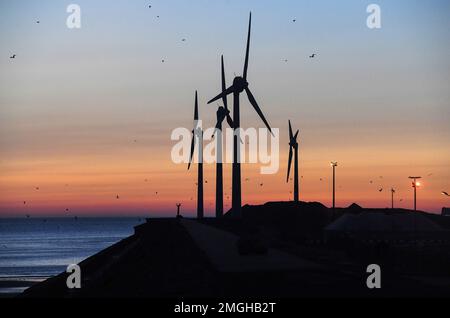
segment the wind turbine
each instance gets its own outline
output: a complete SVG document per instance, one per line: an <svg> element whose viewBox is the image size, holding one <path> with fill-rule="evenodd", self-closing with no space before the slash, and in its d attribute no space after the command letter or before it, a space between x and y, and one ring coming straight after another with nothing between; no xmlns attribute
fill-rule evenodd
<svg viewBox="0 0 450 318"><path fill-rule="evenodd" d="M210 104L230 94L233 94L233 120L234 138L233 142L234 146L232 176L232 186L233 190L232 201L232 208L233 216L237 217L241 217L241 177L240 154L240 94L245 91L251 104L268 129L272 133L271 128L249 88L249 84L247 80L249 57L251 30L251 13L250 11L248 34L245 61L243 75L235 77L232 86L231 86L207 103Z"/></svg>
<svg viewBox="0 0 450 318"><path fill-rule="evenodd" d="M192 164L194 153L196 140L198 137L198 171L197 194L197 218L201 220L204 216L203 188L203 132L201 127L199 124L198 99L198 94L196 90L195 95L194 123L194 128L192 132L192 137L190 157L188 168L189 171Z"/></svg>
<svg viewBox="0 0 450 318"><path fill-rule="evenodd" d="M287 183L289 182L290 172L292 163L293 153L295 150L294 167L294 202L299 202L299 186L298 163L298 144L297 140L299 132L299 130L298 129L294 136L292 129L291 122L290 120L289 123L289 136L290 138L289 147L290 145L289 154L288 170L287 175Z"/></svg>
<svg viewBox="0 0 450 318"><path fill-rule="evenodd" d="M227 98L226 94L222 96L223 106L218 107L217 114L217 123L215 127L216 141L216 217L220 219L223 215L223 159L222 130L222 122L226 119L229 126L233 129L233 121L230 115L230 112L228 108ZM221 70L222 88L222 92L226 92L226 84L224 64L224 59L222 54L221 59Z"/></svg>
<svg viewBox="0 0 450 318"><path fill-rule="evenodd" d="M419 176L416 177L409 177L409 179L413 180L412 185L412 186L414 190L414 211L417 211L417 188L420 187L420 182L419 182L416 180L423 178Z"/></svg>

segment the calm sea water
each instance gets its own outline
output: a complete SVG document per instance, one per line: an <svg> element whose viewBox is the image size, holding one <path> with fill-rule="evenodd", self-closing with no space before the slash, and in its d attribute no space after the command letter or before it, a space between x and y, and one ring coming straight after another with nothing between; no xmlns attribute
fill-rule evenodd
<svg viewBox="0 0 450 318"><path fill-rule="evenodd" d="M48 277L64 272L69 264L75 264L127 237L134 233L134 226L143 223L145 219L133 218L96 218L64 219L0 219L0 280L7 280L13 278L40 277Z"/></svg>

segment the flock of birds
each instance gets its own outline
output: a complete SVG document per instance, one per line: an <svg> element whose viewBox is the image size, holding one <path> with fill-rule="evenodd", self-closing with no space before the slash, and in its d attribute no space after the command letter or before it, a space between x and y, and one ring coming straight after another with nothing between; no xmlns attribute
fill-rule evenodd
<svg viewBox="0 0 450 318"><path fill-rule="evenodd" d="M120 200L121 198L121 197L118 193L115 197L116 200ZM65 211L66 214L68 214L72 211L68 208L66 208ZM23 205L26 206L28 205L28 201L23 201ZM30 214L26 214L25 217L27 218L31 218L31 216ZM37 191L40 191L40 187L35 187L36 192ZM149 182L149 179L144 179L144 182ZM159 194L158 190L157 192L156 190L155 195L158 196ZM73 219L78 220L78 217L76 216L73 217L75 218ZM69 184L64 185L67 187L68 185ZM46 222L46 220L43 221Z"/></svg>
<svg viewBox="0 0 450 318"><path fill-rule="evenodd" d="M309 58L312 59L316 58L318 54L316 53L314 53L310 55ZM15 54L14 54L10 56L10 59L16 59L17 55ZM181 42L187 42L187 38L183 38L182 37ZM166 63L166 59L163 58L161 61L161 63ZM293 21L291 22L296 23L297 21L297 19L295 18L291 20ZM40 24L40 20L38 20L37 19L36 24ZM287 63L288 61L288 59L283 59L283 61ZM152 9L152 5L148 5L148 8L151 9ZM159 19L160 17L160 15L156 15L156 18Z"/></svg>
<svg viewBox="0 0 450 318"><path fill-rule="evenodd" d="M450 197L450 194L446 191L442 191L441 194L447 197ZM258 187L264 187L264 183L262 182L256 181ZM115 198L115 199L120 201L121 197L118 193ZM66 215L72 211L68 208L66 208L65 211ZM380 193L384 191L384 187L377 188ZM248 183L252 181L249 177L244 180ZM228 200L232 199L231 198L226 192L225 195L227 199ZM40 187L35 187L35 191L40 191ZM31 218L31 214L26 214L26 218ZM369 182L370 184L374 184L374 180L370 180ZM155 193L156 197L160 194L157 190ZM23 205L27 205L28 203L27 201L23 201ZM324 178L322 178L318 179L322 182L324 181ZM149 179L144 179L144 182L149 182ZM77 216L74 216L75 220L79 220ZM208 180L205 180L205 184L208 184ZM396 192L396 190L392 188L391 191ZM191 197L190 200L193 201L194 197ZM401 199L398 201L402 202L405 200ZM383 176L380 176L379 179L383 179ZM305 176L301 176L302 180ZM432 174L427 175L431 177ZM195 183L195 186L197 186L197 183ZM233 188L228 189L231 191L232 189ZM290 191L290 194L292 194L292 191ZM290 178L291 180L292 182L292 178ZM67 183L66 186L68 186ZM212 203L209 204L212 205Z"/></svg>

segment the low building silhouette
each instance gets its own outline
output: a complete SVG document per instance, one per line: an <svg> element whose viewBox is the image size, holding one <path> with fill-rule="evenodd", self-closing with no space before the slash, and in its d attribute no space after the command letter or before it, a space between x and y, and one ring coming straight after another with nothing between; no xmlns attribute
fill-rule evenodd
<svg viewBox="0 0 450 318"><path fill-rule="evenodd" d="M331 241L334 239L350 239L358 241L373 242L385 242L403 244L414 241L421 240L425 242L433 242L448 241L450 237L450 231L446 230L425 216L419 213L402 213L364 212L359 214L346 213L325 228L324 233L327 241Z"/></svg>

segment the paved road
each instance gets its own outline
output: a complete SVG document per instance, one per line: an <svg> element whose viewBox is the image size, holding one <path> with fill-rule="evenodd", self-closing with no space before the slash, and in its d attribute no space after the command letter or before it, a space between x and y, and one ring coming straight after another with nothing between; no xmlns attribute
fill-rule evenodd
<svg viewBox="0 0 450 318"><path fill-rule="evenodd" d="M181 222L196 243L206 254L208 258L216 269L221 272L274 271L307 270L319 270L324 268L321 265L305 260L293 255L274 249L270 249L266 255L256 255L242 256L238 253L237 246L238 236L228 232L191 220L183 219Z"/></svg>

